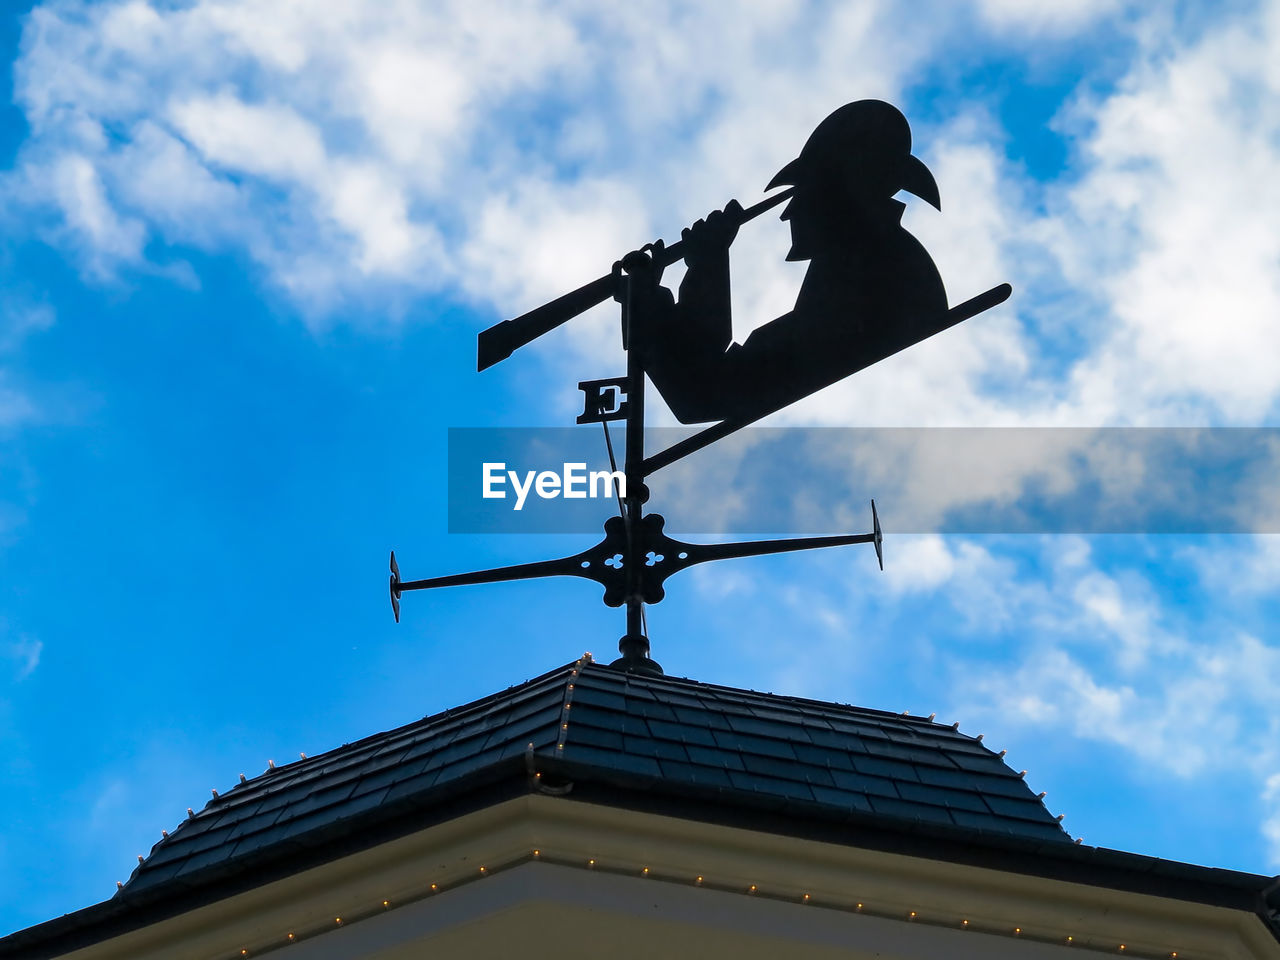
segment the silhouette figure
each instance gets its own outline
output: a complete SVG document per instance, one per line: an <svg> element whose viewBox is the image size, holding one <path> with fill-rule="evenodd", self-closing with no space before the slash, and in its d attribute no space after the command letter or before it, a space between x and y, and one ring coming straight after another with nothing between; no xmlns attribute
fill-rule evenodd
<svg viewBox="0 0 1280 960"><path fill-rule="evenodd" d="M905 205L892 197L900 191L909 191L940 210L938 187L926 166L911 154L911 133L905 117L889 103L863 99L840 107L819 124L798 156L774 176L767 189L794 184L794 192L782 214L793 234L788 260L811 262L793 310L753 331L743 344L732 343L728 250L742 221L742 207L735 201L683 231L682 251L687 268L676 299L660 283L661 246L656 244L652 259L631 254L621 262L632 276L633 312L639 335L631 341L642 353L646 371L676 417L685 424L752 417L776 410L949 326L946 294L937 269L924 247L900 225Z"/></svg>

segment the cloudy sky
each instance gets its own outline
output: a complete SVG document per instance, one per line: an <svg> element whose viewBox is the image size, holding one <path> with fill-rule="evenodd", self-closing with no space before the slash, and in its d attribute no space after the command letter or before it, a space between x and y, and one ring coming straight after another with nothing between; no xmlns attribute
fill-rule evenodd
<svg viewBox="0 0 1280 960"><path fill-rule="evenodd" d="M576 553L589 536L448 535L445 496L447 427L569 425L580 404L576 381L622 373L615 315L602 307L482 375L474 372L475 333L603 273L618 256L735 199L750 204L828 112L855 98L886 98L902 107L941 190L943 213L914 201L905 221L935 256L954 303L1009 280L1012 301L774 416L770 426L1273 427L1280 411L1280 3L987 0L602 4L561 0L55 0L7 4L0 30L6 61L0 143L0 824L0 927L6 932L103 899L187 808L276 762L318 752L514 684L590 651L610 658L623 624L590 583L549 581L407 596L405 623L392 624L385 593L386 550L395 547L407 577ZM672 675L928 715L986 736L1085 843L1260 873L1280 873L1280 543L1268 536L895 536L889 523L883 576L867 550L743 561L676 579L648 618L656 656ZM805 264L785 264L786 226L770 216L745 227L733 250L738 338L791 307ZM885 508L891 518L894 490L867 489Z"/></svg>

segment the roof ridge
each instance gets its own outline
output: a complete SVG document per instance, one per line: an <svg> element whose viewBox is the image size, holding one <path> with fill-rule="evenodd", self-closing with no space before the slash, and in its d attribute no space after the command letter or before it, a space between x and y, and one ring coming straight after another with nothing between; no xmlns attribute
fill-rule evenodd
<svg viewBox="0 0 1280 960"><path fill-rule="evenodd" d="M623 675L629 680L652 684L671 683L717 692L722 691L737 697L747 694L768 699L775 705L795 704L834 712L873 716L934 730L952 729L959 733L958 729L951 725L935 722L931 717L915 716L905 712L896 712L844 702L828 701L813 698L731 686L666 675L660 676L627 673ZM592 661L592 666L600 671L621 672L607 664ZM976 738L966 734L959 734L972 740Z"/></svg>

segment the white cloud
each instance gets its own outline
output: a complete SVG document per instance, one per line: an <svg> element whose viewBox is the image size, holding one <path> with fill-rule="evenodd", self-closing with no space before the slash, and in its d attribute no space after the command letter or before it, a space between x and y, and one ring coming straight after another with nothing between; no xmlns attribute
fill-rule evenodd
<svg viewBox="0 0 1280 960"><path fill-rule="evenodd" d="M1055 0L1051 3L1040 0L978 0L978 6L982 15L995 26L1008 29L1028 30L1033 33L1074 31L1082 28L1101 16L1121 10L1125 5L1124 0Z"/></svg>
<svg viewBox="0 0 1280 960"><path fill-rule="evenodd" d="M1072 403L1083 413L1104 417L1121 410L1137 419L1175 421L1181 418L1221 417L1233 422L1255 422L1269 413L1280 394L1280 381L1263 358L1280 351L1280 275L1274 267L1280 256L1274 213L1280 206L1280 89L1274 64L1280 41L1280 23L1274 2L1255 18L1216 22L1203 38L1181 47L1164 37L1151 40L1111 97L1081 100L1069 122L1080 135L1084 175L1065 195L1058 225L1065 266L1076 285L1100 290L1109 302L1115 325L1073 375Z"/></svg>
<svg viewBox="0 0 1280 960"><path fill-rule="evenodd" d="M135 261L140 258L144 241L144 229L139 222L121 217L108 199L99 173L87 156L67 152L58 158L50 173L52 193L63 215L65 223L76 236L79 243L88 250L89 259L95 272L106 272L110 263Z"/></svg>
<svg viewBox="0 0 1280 960"><path fill-rule="evenodd" d="M199 150L209 166L285 184L299 183L314 189L327 172L328 158L318 130L292 108L276 104L249 104L230 94L224 93L213 97L195 97L173 104L167 112L174 128Z"/></svg>
<svg viewBox="0 0 1280 960"><path fill-rule="evenodd" d="M20 681L31 675L39 665L43 644L38 640L25 636L20 636L16 639L0 643L0 658L10 662L14 680Z"/></svg>
<svg viewBox="0 0 1280 960"><path fill-rule="evenodd" d="M1237 626L1219 626L1190 619L1185 611L1161 599L1153 584L1135 569L1109 575L1086 563L1059 564L1045 593L1042 584L1015 576L993 587L1009 602L1014 623L1024 619L1036 627L1010 665L991 668L969 691L965 714L1003 725L1031 724L1044 729L1068 729L1076 736L1119 746L1143 761L1182 777L1227 770L1248 771L1261 782L1280 762L1280 708L1274 698L1280 686L1280 648Z"/></svg>

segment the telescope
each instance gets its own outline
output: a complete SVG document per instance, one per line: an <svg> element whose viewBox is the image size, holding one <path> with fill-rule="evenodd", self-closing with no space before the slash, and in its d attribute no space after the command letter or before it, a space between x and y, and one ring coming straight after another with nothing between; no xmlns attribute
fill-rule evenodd
<svg viewBox="0 0 1280 960"><path fill-rule="evenodd" d="M611 273L603 276L513 319L500 322L478 334L477 370L482 371L509 357L515 350L531 342L591 308L611 298L617 289L615 276ZM792 197L795 187L789 187L741 211L735 219L739 227ZM654 262L660 269L669 266L683 258L683 240L670 245L654 247Z"/></svg>

